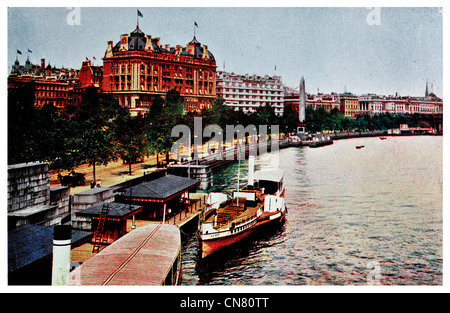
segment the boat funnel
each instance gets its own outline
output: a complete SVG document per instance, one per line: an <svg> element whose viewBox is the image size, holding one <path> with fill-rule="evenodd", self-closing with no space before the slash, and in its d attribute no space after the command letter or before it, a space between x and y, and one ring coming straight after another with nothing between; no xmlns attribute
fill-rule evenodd
<svg viewBox="0 0 450 313"><path fill-rule="evenodd" d="M53 246L53 253L52 276L52 285L69 285L69 277L71 257L71 225L59 225L54 227Z"/></svg>
<svg viewBox="0 0 450 313"><path fill-rule="evenodd" d="M254 187L254 169L255 157L253 156L249 156L248 163L248 186Z"/></svg>

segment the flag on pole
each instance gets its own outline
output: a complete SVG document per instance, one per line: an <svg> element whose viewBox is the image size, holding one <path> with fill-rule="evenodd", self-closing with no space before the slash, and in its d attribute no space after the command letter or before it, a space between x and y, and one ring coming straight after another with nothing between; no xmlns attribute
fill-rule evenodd
<svg viewBox="0 0 450 313"><path fill-rule="evenodd" d="M29 53L33 53L32 52L29 48L28 51Z"/></svg>
<svg viewBox="0 0 450 313"><path fill-rule="evenodd" d="M196 35L196 28L198 28L198 23L197 25L196 21L194 21L194 39Z"/></svg>
<svg viewBox="0 0 450 313"><path fill-rule="evenodd" d="M19 54L21 54L23 53L19 50L17 50L18 55Z"/></svg>
<svg viewBox="0 0 450 313"><path fill-rule="evenodd" d="M139 10L138 8L137 10L137 14L139 17L143 17L143 15Z"/></svg>

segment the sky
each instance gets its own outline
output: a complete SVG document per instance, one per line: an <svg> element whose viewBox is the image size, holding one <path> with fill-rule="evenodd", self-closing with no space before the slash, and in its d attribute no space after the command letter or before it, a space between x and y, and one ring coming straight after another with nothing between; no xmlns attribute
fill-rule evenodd
<svg viewBox="0 0 450 313"><path fill-rule="evenodd" d="M28 56L33 64L40 64L41 57L53 66L79 69L86 57L94 61L94 65L101 65L108 41L119 42L121 34L130 33L136 28L138 8L143 16L139 21L140 29L148 35L161 38L161 44L185 46L193 38L195 29L197 40L206 45L216 58L217 69L239 74L280 75L285 86L298 87L301 77L305 77L307 93L325 93L350 91L355 94L375 93L384 95L423 96L427 79L435 95L443 98L443 10L439 7L296 7L292 6L236 7L148 7L144 5L129 7L82 7L77 11L70 7L7 7L7 56L8 74L16 58L23 64ZM22 55L17 55L16 50L21 50Z"/></svg>

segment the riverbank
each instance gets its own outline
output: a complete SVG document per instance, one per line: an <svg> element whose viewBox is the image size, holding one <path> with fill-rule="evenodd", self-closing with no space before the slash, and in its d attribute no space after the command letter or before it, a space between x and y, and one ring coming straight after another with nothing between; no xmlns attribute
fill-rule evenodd
<svg viewBox="0 0 450 313"><path fill-rule="evenodd" d="M120 160L115 162L111 162L107 165L103 166L96 166L96 180L104 187L112 186L124 183L131 180L142 178L143 176L158 170L156 154L145 158L141 163L131 164L132 172L131 176L129 173L129 165ZM339 140L355 138L386 136L418 136L411 134L394 133L387 131L370 131L348 132L331 132L321 134L327 136L332 140ZM71 187L71 195L91 188L89 183L93 181L93 171L92 166L85 164L74 169L75 172L85 174L85 184L81 186ZM298 141L294 142L287 139L280 139L279 144L279 149L296 146L310 146L307 142ZM56 171L52 171L50 174L51 187L59 186L61 185ZM215 159L215 155L208 155L207 158ZM160 155L158 160L163 160L165 156ZM67 175L69 172L63 172L60 174ZM268 142L268 150L270 150L270 142ZM205 148L199 151L207 151ZM202 159L206 158L203 155Z"/></svg>
<svg viewBox="0 0 450 313"><path fill-rule="evenodd" d="M280 148L283 148L299 146L312 146L311 143L313 143L315 137L326 138L327 143L322 145L332 144L332 141L336 140L340 140L358 138L383 137L414 136L442 136L443 134L418 133L400 132L401 131L396 132L392 130L380 130L378 131L364 131L342 132L336 132L320 133L313 136L313 140L304 141L300 140L290 140L280 141Z"/></svg>

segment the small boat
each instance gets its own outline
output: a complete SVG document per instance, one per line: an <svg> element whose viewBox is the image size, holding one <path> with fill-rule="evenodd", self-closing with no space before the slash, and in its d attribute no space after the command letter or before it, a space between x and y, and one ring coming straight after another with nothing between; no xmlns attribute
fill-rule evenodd
<svg viewBox="0 0 450 313"><path fill-rule="evenodd" d="M359 146L356 146L356 149L360 149L366 147L363 145Z"/></svg>
<svg viewBox="0 0 450 313"><path fill-rule="evenodd" d="M381 140L386 140L388 138L386 137L380 137Z"/></svg>
<svg viewBox="0 0 450 313"><path fill-rule="evenodd" d="M208 206L199 216L199 222L197 234L201 242L202 258L203 258L234 244L242 240L267 224L275 224L283 221L287 212L284 196L285 191L283 179L284 174L282 170L262 171L253 172L253 157L249 157L249 180L247 188L241 191L234 191L231 196L223 193L210 193L207 202Z"/></svg>

